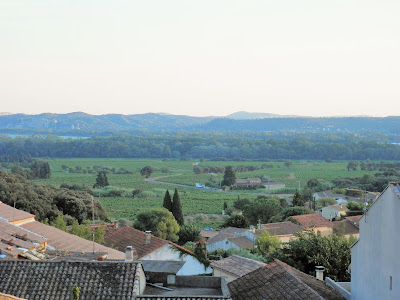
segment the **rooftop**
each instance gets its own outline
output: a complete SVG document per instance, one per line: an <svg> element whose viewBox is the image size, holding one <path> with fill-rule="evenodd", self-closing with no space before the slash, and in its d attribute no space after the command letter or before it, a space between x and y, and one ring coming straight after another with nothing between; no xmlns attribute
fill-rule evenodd
<svg viewBox="0 0 400 300"><path fill-rule="evenodd" d="M333 228L335 228L345 235L350 235L359 234L359 230L358 226L357 226L350 221L346 219L342 220L333 222Z"/></svg>
<svg viewBox="0 0 400 300"><path fill-rule="evenodd" d="M345 217L346 220L348 220L353 224L358 227L359 227L359 220L361 219L362 215L356 215L358 216L353 216Z"/></svg>
<svg viewBox="0 0 400 300"><path fill-rule="evenodd" d="M17 209L4 203L0 201L0 218L2 218L9 222L14 224L26 222L31 221L33 221L35 216L29 213L22 210Z"/></svg>
<svg viewBox="0 0 400 300"><path fill-rule="evenodd" d="M148 284L143 294L137 297L137 299L161 299L165 300L170 299L183 299L187 300L200 299L204 300L207 299L230 299L230 294L224 279L219 277L207 276L184 276L168 275L164 278L158 277L156 279L158 283L157 286L163 286L171 290L168 290L153 286L150 286L149 283L154 283L152 276L150 276L147 282Z"/></svg>
<svg viewBox="0 0 400 300"><path fill-rule="evenodd" d="M256 230L256 234L261 234L263 230L267 230L270 234L271 235L294 235L295 233L303 231L305 229L301 226L293 223L293 222L288 221L286 222L282 222L263 224L261 226L262 228Z"/></svg>
<svg viewBox="0 0 400 300"><path fill-rule="evenodd" d="M254 242L248 238L244 236L241 236L237 237L230 237L226 239L239 247L239 248L243 249L247 249L254 248Z"/></svg>
<svg viewBox="0 0 400 300"><path fill-rule="evenodd" d="M262 267L266 266L266 264L252 259L242 257L237 255L232 256L228 257L221 260L212 262L210 266L214 269L214 268L238 277L240 277L248 273L258 269Z"/></svg>
<svg viewBox="0 0 400 300"><path fill-rule="evenodd" d="M219 233L211 237L207 240L207 244L211 244L216 242L221 241L230 237L235 237L240 233L247 231L249 229L231 227L227 227L220 230Z"/></svg>
<svg viewBox="0 0 400 300"><path fill-rule="evenodd" d="M40 223L40 222L35 221L21 225L21 227L35 233L40 235L48 239L48 245L51 246L60 251L68 251L91 252L105 252L108 254L107 259L116 259L125 260L125 253L102 245L82 238L78 236L68 233L54 227Z"/></svg>
<svg viewBox="0 0 400 300"><path fill-rule="evenodd" d="M75 286L79 286L80 296L81 299L109 299L113 296L118 299L125 300L131 299L134 295L134 288L137 264L121 262L116 263L110 262L45 262L17 261L0 261L0 290L4 293L28 299L42 299L51 300L70 299L71 292L71 288Z"/></svg>
<svg viewBox="0 0 400 300"><path fill-rule="evenodd" d="M312 300L316 299L341 300L343 299L337 292L330 288L321 281L298 270L276 259L275 261L267 265L245 275L229 283L228 286L233 300L248 300L271 299L275 300L280 299L297 299Z"/></svg>
<svg viewBox="0 0 400 300"><path fill-rule="evenodd" d="M323 227L332 227L332 223L326 220L325 218L318 214L306 214L304 215L293 216L290 218L292 218L296 221L302 226L306 228Z"/></svg>
<svg viewBox="0 0 400 300"><path fill-rule="evenodd" d="M165 245L169 242L153 235L151 235L151 239L149 243L146 243L146 233L128 226L116 228L109 226L105 227L106 232L105 239L107 245L116 249L120 251L125 251L127 246L131 246L136 249L138 254L138 258L141 258Z"/></svg>
<svg viewBox="0 0 400 300"><path fill-rule="evenodd" d="M44 248L46 241L48 240L41 236L0 219L0 252L9 256L16 258L20 255L22 255L29 250L40 248Z"/></svg>

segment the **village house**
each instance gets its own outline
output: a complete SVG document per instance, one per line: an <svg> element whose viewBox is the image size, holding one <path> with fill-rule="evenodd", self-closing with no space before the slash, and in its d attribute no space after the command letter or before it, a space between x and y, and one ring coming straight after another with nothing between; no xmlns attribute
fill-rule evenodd
<svg viewBox="0 0 400 300"><path fill-rule="evenodd" d="M319 300L323 299L332 300L341 300L343 299L339 293L325 284L324 282L302 272L276 259L275 261L246 274L235 280L228 283L228 287L233 300L258 300L263 299L267 300L286 299L290 299Z"/></svg>
<svg viewBox="0 0 400 300"><path fill-rule="evenodd" d="M120 251L125 251L127 246L132 246L135 253L135 259L144 260L157 260L180 261L184 261L186 262L177 274L179 275L194 275L206 273L211 273L211 269L202 263L195 257L194 253L174 243L157 237L151 234L151 232L143 232L128 226L120 227L115 225L106 225L105 227L106 233L104 238L107 245Z"/></svg>
<svg viewBox="0 0 400 300"><path fill-rule="evenodd" d="M398 224L400 209L400 183L390 183L375 202L373 203L359 220L359 240L351 247L351 299L355 300L382 299L400 299L400 237Z"/></svg>
<svg viewBox="0 0 400 300"><path fill-rule="evenodd" d="M344 220L338 221L333 222L333 232L341 236L348 238L352 237L359 238L359 227L357 226L353 223L345 218Z"/></svg>
<svg viewBox="0 0 400 300"><path fill-rule="evenodd" d="M321 211L321 215L326 219L330 221L343 219L342 218L347 215L346 214L349 209L347 208L347 204L338 204L334 205L330 205L322 208Z"/></svg>
<svg viewBox="0 0 400 300"><path fill-rule="evenodd" d="M254 248L254 241L244 236L240 235L249 229L238 228L232 227L228 227L220 230L218 234L210 238L206 242L206 247L207 251L213 251L217 249L222 249L227 250L231 248L239 249L248 248Z"/></svg>
<svg viewBox="0 0 400 300"><path fill-rule="evenodd" d="M321 236L325 236L329 235L333 233L333 229L332 228L333 224L325 219L325 218L318 214L306 214L304 215L292 216L291 219L295 222L304 227L306 230L313 231L316 233L320 232Z"/></svg>
<svg viewBox="0 0 400 300"><path fill-rule="evenodd" d="M264 266L267 264L255 260L243 257L236 255L234 255L217 261L213 261L210 265L213 271L213 276L223 277L227 283L228 283L246 274Z"/></svg>
<svg viewBox="0 0 400 300"><path fill-rule="evenodd" d="M39 250L46 249L63 251L94 252L103 252L107 253L107 259L118 259L123 260L126 255L122 252L68 233L56 228L39 222L35 220L35 216L21 210L14 208L3 203L0 203L0 236L12 235L13 239L8 238L7 245L1 251L7 254L7 247L12 250L8 255L24 257L24 251L30 259L41 259ZM29 245L25 244L27 248L14 246L23 242L30 242L36 245L36 251L28 247Z"/></svg>

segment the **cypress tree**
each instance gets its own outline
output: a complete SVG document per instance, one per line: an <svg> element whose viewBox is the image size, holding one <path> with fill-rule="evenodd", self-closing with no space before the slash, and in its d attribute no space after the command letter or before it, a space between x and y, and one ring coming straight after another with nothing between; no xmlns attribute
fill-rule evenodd
<svg viewBox="0 0 400 300"><path fill-rule="evenodd" d="M236 181L236 177L233 168L231 166L227 166L225 169L224 177L222 182L222 186L229 186L233 185Z"/></svg>
<svg viewBox="0 0 400 300"><path fill-rule="evenodd" d="M179 195L177 190L176 188L173 196L172 207L172 211L171 211L175 218L177 222L180 226L183 225L184 225L184 221L181 204Z"/></svg>
<svg viewBox="0 0 400 300"><path fill-rule="evenodd" d="M168 190L166 190L163 203L163 207L170 211L171 213L172 211L172 202L170 194Z"/></svg>

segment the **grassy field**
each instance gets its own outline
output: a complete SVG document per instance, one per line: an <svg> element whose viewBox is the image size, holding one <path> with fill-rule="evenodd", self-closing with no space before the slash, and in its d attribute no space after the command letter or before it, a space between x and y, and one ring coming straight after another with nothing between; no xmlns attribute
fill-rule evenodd
<svg viewBox="0 0 400 300"><path fill-rule="evenodd" d="M163 181L194 186L195 182L204 183L209 180L210 174L194 174L193 167L197 161L162 160L148 159L54 159L46 161L50 163L52 174L50 179L37 181L38 183L58 186L65 182L72 184L83 184L92 187L96 181L97 171L92 174L88 173L70 173L62 169L63 165L73 169L77 166L87 170L93 169L93 166L100 166L117 169L124 168L133 174L107 174L108 180L111 186L127 190L128 196L135 188L143 191L139 197L103 197L95 191L95 195L101 202L112 219L133 219L137 213L146 209L162 207L164 192L168 188L172 193L175 187L159 183L146 182L139 172L141 168L148 165L157 170L150 177L171 176L161 179ZM330 163L318 161L293 161L293 165L289 168L285 167L284 162L268 162L274 168L262 169L251 172L236 173L237 178L269 176L271 181L277 181L285 183L287 187L296 188L299 181L301 186L305 185L308 180L314 178L327 182L338 177L359 177L366 173L373 173L366 171L347 171L347 162L334 162ZM217 226L223 221L220 216L224 201L231 205L238 196L253 199L257 195L250 195L255 191L245 191L238 193L228 193L188 188L178 187L184 214L188 221L194 222L206 226ZM198 164L202 166L221 166L252 165L260 167L266 162L215 162L207 161ZM223 174L217 174L222 180Z"/></svg>

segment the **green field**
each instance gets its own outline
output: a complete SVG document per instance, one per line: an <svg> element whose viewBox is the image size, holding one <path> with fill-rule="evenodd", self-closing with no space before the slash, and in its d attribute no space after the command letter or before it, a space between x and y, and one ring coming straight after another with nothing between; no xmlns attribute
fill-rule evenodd
<svg viewBox="0 0 400 300"><path fill-rule="evenodd" d="M144 209L162 207L163 197L166 189L173 191L175 187L164 184L146 182L139 172L146 164L157 170L150 177L170 176L159 179L163 181L194 186L195 182L204 183L209 180L210 174L194 174L193 167L198 161L163 160L147 159L51 159L46 161L50 163L52 175L50 179L35 181L38 183L58 186L65 182L72 184L85 184L91 188L96 181L97 172L92 174L70 173L62 169L63 164L71 169L79 166L87 170L93 169L93 166L100 166L117 169L123 168L134 173L132 174L107 174L110 186L126 189L128 197L103 197L95 191L95 195L107 211L111 219L134 219L136 214ZM284 162L268 162L274 168L262 169L251 172L236 173L237 178L269 176L271 181L277 181L285 183L288 188L296 188L299 182L303 187L309 179L316 178L323 182L327 182L338 177L359 177L366 173L374 173L366 171L347 171L347 162L334 162L330 163L319 161L293 161L293 165L289 168L285 167ZM264 190L236 192L229 193L181 187L178 187L184 214L187 220L206 225L218 226L222 221L220 216L224 201L231 205L238 196L252 199L257 196L250 193L265 192ZM259 167L266 162L218 162L206 161L198 164L202 166L220 166L253 165ZM140 189L144 192L139 197L133 198L129 196L133 189ZM223 174L217 174L217 177L222 179Z"/></svg>

